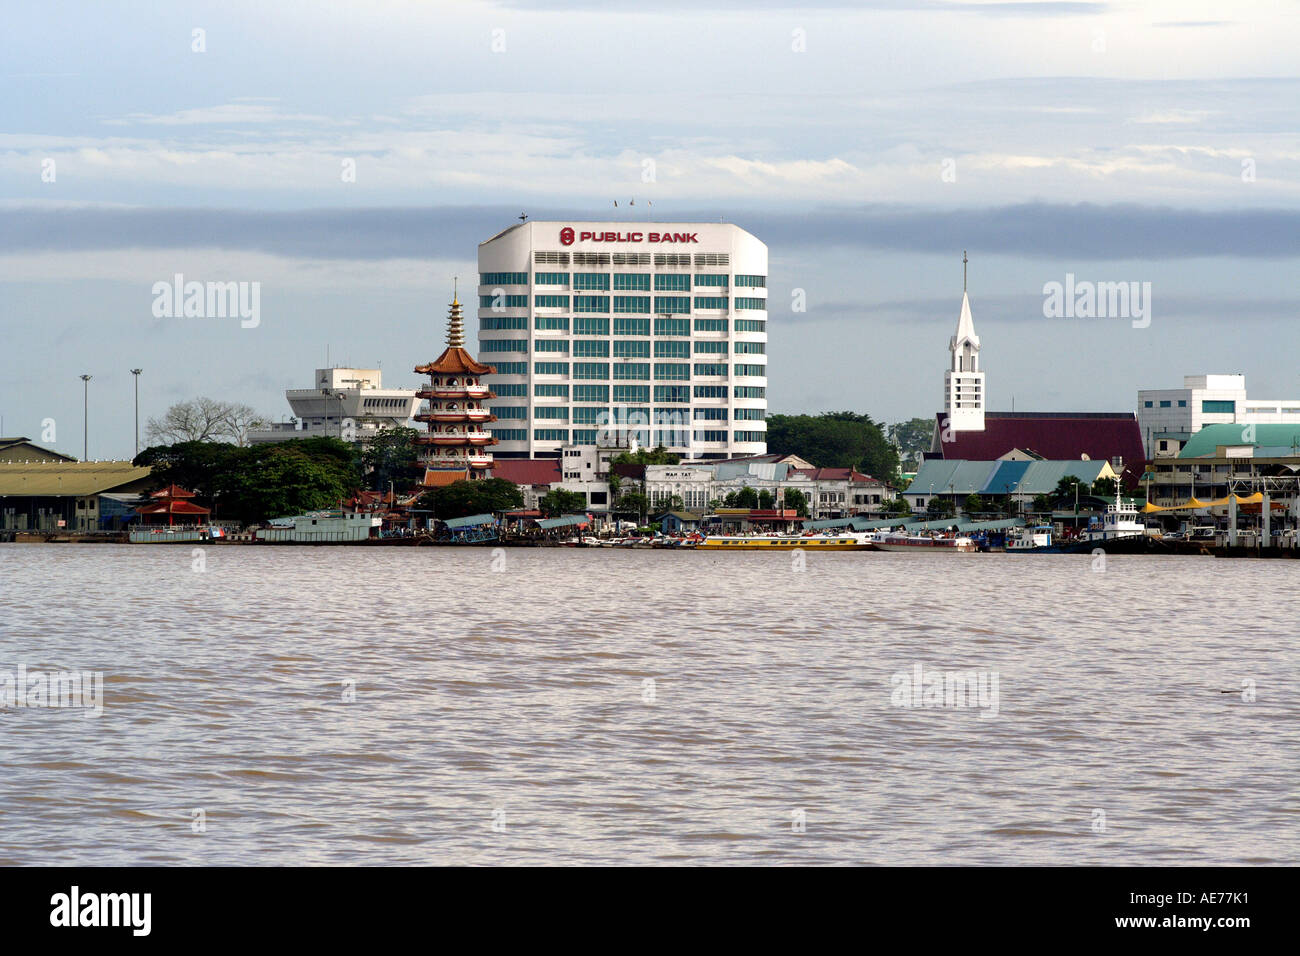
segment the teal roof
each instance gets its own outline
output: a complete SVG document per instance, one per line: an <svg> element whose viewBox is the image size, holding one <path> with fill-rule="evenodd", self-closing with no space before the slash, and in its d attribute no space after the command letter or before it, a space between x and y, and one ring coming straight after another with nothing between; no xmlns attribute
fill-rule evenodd
<svg viewBox="0 0 1300 956"><path fill-rule="evenodd" d="M852 518L841 518L837 519L824 519L807 522L802 526L809 530L817 530L831 528L839 528L846 527L855 520Z"/></svg>
<svg viewBox="0 0 1300 956"><path fill-rule="evenodd" d="M450 529L456 529L466 527L472 527L491 523L495 520L493 515L489 514L481 514L459 518L451 519L444 522L445 526Z"/></svg>
<svg viewBox="0 0 1300 956"><path fill-rule="evenodd" d="M1231 424L1206 425L1186 442L1177 458L1214 457L1219 446L1255 445L1257 457L1293 457L1300 448L1300 424L1259 424L1255 425ZM1245 440L1249 430L1253 430L1252 441Z"/></svg>
<svg viewBox="0 0 1300 956"><path fill-rule="evenodd" d="M957 494L1003 495L1009 493L1031 495L1052 493L1062 477L1077 478L1081 484L1092 485L1107 463L1101 460L1059 461L1042 460L1028 461L976 461L931 459L925 462L907 493L914 494L929 493L932 485L934 494Z"/></svg>
<svg viewBox="0 0 1300 956"><path fill-rule="evenodd" d="M580 515L570 515L559 517L546 519L542 519L537 522L538 527L544 529L549 529L588 523L591 519L585 514Z"/></svg>

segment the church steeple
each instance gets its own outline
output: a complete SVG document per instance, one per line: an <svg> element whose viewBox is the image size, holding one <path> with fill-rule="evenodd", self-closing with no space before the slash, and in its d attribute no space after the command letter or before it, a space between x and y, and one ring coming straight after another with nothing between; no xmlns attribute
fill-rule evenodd
<svg viewBox="0 0 1300 956"><path fill-rule="evenodd" d="M984 427L984 373L979 370L980 339L975 333L967 289L968 281L968 256L963 249L963 294L956 332L950 339L950 366L945 375L945 413L952 431L982 431Z"/></svg>

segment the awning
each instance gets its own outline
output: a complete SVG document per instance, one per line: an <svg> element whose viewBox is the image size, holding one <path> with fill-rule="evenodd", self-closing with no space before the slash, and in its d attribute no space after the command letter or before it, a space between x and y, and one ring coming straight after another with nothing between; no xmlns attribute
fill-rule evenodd
<svg viewBox="0 0 1300 956"><path fill-rule="evenodd" d="M586 525L590 520L589 516L584 515L571 515L554 518L542 519L537 522L538 527L544 529L581 525Z"/></svg>
<svg viewBox="0 0 1300 956"><path fill-rule="evenodd" d="M445 526L450 529L456 529L468 527L473 527L493 523L495 519L492 514L480 514L466 517L451 519L444 522Z"/></svg>

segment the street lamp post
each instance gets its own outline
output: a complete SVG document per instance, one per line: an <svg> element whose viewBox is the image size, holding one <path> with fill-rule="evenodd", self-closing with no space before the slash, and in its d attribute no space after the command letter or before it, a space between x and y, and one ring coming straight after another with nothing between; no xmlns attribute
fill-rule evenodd
<svg viewBox="0 0 1300 956"><path fill-rule="evenodd" d="M92 376L88 374L83 374L79 377L83 380L83 461L88 460L88 383Z"/></svg>
<svg viewBox="0 0 1300 956"><path fill-rule="evenodd" d="M134 380L135 406L135 455L139 456L139 377L142 372L141 368L135 368L130 370Z"/></svg>

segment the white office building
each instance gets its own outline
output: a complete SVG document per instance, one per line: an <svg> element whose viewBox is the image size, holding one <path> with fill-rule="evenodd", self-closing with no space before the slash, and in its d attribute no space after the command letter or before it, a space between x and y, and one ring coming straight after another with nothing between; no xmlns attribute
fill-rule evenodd
<svg viewBox="0 0 1300 956"><path fill-rule="evenodd" d="M383 388L381 370L344 367L316 369L314 388L286 389L285 394L294 416L289 422L274 423L267 429L249 431L249 444L283 441L296 438L331 437L364 442L386 427L409 426L420 404L414 389Z"/></svg>
<svg viewBox="0 0 1300 956"><path fill-rule="evenodd" d="M1300 424L1300 399L1284 400L1248 399L1244 375L1238 374L1185 375L1182 389L1148 389L1139 391L1137 417L1148 458L1176 456L1186 442L1204 426L1218 424Z"/></svg>
<svg viewBox="0 0 1300 956"><path fill-rule="evenodd" d="M721 223L527 221L510 227L479 246L479 358L498 370L487 379L497 398L491 402L496 459L556 457L564 445L661 445L688 458L717 459L766 453L767 247L738 226Z"/></svg>

